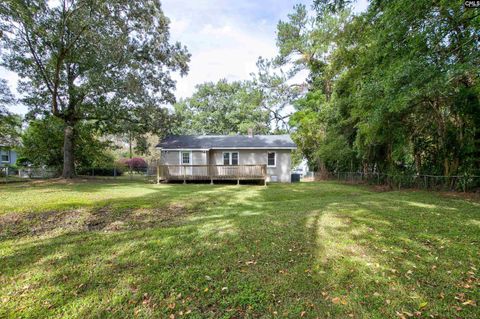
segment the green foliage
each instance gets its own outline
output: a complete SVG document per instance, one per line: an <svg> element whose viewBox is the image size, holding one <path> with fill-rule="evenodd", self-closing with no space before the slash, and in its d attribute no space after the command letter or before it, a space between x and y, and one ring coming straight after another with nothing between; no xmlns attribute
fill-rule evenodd
<svg viewBox="0 0 480 319"><path fill-rule="evenodd" d="M29 106L31 117L37 116L52 115L63 121L66 126L64 133L64 161L63 176L68 179L74 175L74 157L80 155L73 141L78 122L93 121L104 131L118 132L119 127L125 126L125 130L140 135L153 129L150 121L160 119L156 111L162 104L175 102L172 90L176 87L170 72L178 72L182 75L186 74L190 55L180 43L170 43L169 20L164 14L159 0L142 0L133 2L128 0L83 0L70 2L65 0L55 2L43 0L28 1L10 0L0 3L0 29L3 35L0 39L1 57L0 64L20 75L19 89L23 95L23 102ZM155 125L168 125L167 120Z"/></svg>
<svg viewBox="0 0 480 319"><path fill-rule="evenodd" d="M63 138L62 134L65 124L56 117L49 116L44 119L35 120L31 121L28 127L22 135L22 143L18 150L21 162L26 163L30 163L35 166L44 166L60 168L63 164ZM112 167L114 163L113 156L108 152L109 142L103 142L98 139L92 124L80 123L76 126L74 141L77 146L76 151L76 166L89 168L94 167Z"/></svg>
<svg viewBox="0 0 480 319"><path fill-rule="evenodd" d="M7 110L7 106L11 105L15 103L15 99L10 90L5 80L0 79L0 145L6 145L11 147L16 146L18 137L20 132L21 124L21 118L18 116L11 113Z"/></svg>
<svg viewBox="0 0 480 319"><path fill-rule="evenodd" d="M289 82L295 74L294 72L285 72L281 69L276 68L277 64L274 60L270 60L260 57L257 61L257 72L251 74L252 78L252 84L256 90L260 91L262 98L261 106L268 114L269 118L268 122L274 134L285 134L289 132L288 119L291 114L290 108L291 104L301 93L304 87L294 84L290 84Z"/></svg>
<svg viewBox="0 0 480 319"><path fill-rule="evenodd" d="M463 1L403 1L372 1L366 12L356 16L350 14L347 1L316 1L315 12L308 12L304 7L298 6L287 22L281 22L278 27L279 61L284 64L294 60L296 69L304 68L309 71L309 92L295 104L297 111L290 123L295 129L295 140L310 161L323 163L330 169L343 169L349 165L354 170L391 172L406 171L415 173L451 175L480 172L480 88L479 80L480 66L480 16L473 10L464 9Z"/></svg>
<svg viewBox="0 0 480 319"><path fill-rule="evenodd" d="M291 102L299 96L303 88L297 85L292 85L288 83L294 74L277 69L275 61L260 57L257 62L257 72L251 74L251 79L247 81L235 81L230 83L223 79L215 83L210 82L199 85L192 97L184 99L175 105L175 114L170 119L176 120L178 129L175 133L192 134L246 134L249 128L253 129L256 134L285 134L289 132L288 119L291 114L290 108Z"/></svg>
<svg viewBox="0 0 480 319"><path fill-rule="evenodd" d="M292 169L296 167L301 164L302 160L303 160L304 156L299 150L293 150L291 154L291 167Z"/></svg>
<svg viewBox="0 0 480 319"><path fill-rule="evenodd" d="M16 162L16 166L21 167L31 166L34 163L31 163L28 157L19 155L17 158ZM18 149L21 150L21 148Z"/></svg>
<svg viewBox="0 0 480 319"><path fill-rule="evenodd" d="M239 133L246 134L249 128L254 129L255 133L261 134L269 132L269 113L261 108L262 102L262 95L260 91L253 87L252 82L232 82L230 83L225 80L221 80L216 83L207 83L198 85L196 91L192 97L182 100L174 105L176 115L180 118L181 125L178 128L178 133L187 134L234 134Z"/></svg>

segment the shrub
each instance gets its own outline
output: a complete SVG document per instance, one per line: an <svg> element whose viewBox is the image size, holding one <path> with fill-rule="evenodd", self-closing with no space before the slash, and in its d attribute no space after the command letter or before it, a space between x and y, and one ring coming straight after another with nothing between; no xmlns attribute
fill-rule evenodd
<svg viewBox="0 0 480 319"><path fill-rule="evenodd" d="M142 158L138 157L134 157L136 158L128 159L122 159L117 162L120 165L125 167L125 169L130 169L134 171L141 172L145 171L148 166L147 162Z"/></svg>

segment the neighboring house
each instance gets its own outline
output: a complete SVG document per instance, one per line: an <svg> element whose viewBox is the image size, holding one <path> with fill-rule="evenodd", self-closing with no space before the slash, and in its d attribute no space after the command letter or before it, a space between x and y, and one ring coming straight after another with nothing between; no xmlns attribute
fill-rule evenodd
<svg viewBox="0 0 480 319"><path fill-rule="evenodd" d="M294 168L292 172L298 174L302 177L306 176L308 173L309 171L308 162L305 158L303 159L302 159L301 163L298 164L297 167Z"/></svg>
<svg viewBox="0 0 480 319"><path fill-rule="evenodd" d="M291 151L297 148L289 135L250 135L189 135L169 136L156 146L161 152L158 180L210 180L212 184L214 180L250 180L259 179L268 182L291 182Z"/></svg>
<svg viewBox="0 0 480 319"><path fill-rule="evenodd" d="M16 163L17 157L17 153L9 147L5 145L0 145L0 167L5 166L13 165Z"/></svg>

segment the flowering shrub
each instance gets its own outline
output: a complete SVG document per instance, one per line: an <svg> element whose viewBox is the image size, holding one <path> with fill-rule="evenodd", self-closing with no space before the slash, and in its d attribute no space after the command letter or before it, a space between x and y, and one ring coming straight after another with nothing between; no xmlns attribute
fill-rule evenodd
<svg viewBox="0 0 480 319"><path fill-rule="evenodd" d="M148 166L146 161L143 158L137 157L130 159L125 159L119 160L119 162L120 164L132 169L135 170L145 169Z"/></svg>

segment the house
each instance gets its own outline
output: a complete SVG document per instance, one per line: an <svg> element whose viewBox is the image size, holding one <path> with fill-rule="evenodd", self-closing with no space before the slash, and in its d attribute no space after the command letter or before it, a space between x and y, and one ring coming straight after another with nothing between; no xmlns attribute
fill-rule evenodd
<svg viewBox="0 0 480 319"><path fill-rule="evenodd" d="M300 175L302 177L306 176L309 172L308 162L304 157L301 162L293 169L293 172Z"/></svg>
<svg viewBox="0 0 480 319"><path fill-rule="evenodd" d="M15 164L17 159L17 154L11 147L6 145L0 144L0 167L10 166Z"/></svg>
<svg viewBox="0 0 480 319"><path fill-rule="evenodd" d="M246 135L188 135L168 136L156 146L160 151L160 161L157 175L158 181L180 180L185 182L189 180L208 180L212 183L216 180L236 180L238 184L242 180L261 180L265 182L291 182L291 152L297 148L289 135L254 135L250 133Z"/></svg>

